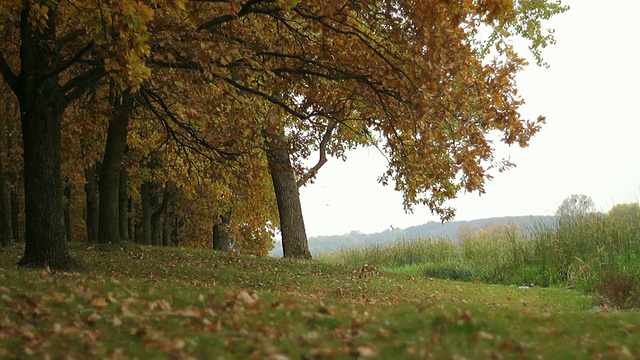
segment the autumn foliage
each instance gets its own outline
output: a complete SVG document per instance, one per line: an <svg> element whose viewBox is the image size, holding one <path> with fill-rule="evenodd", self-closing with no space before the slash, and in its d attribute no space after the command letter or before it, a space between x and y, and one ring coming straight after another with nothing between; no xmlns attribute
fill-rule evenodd
<svg viewBox="0 0 640 360"><path fill-rule="evenodd" d="M272 234L280 227L287 257L309 257L297 188L309 183L329 157L341 157L356 146L376 146L386 154L389 167L379 180L403 192L405 208L424 203L445 221L455 214L445 203L462 191L481 191L493 168L503 170L513 164L496 158L488 135L498 133L501 141L525 147L545 119L524 120L518 111L523 101L517 94L515 76L527 62L512 47L511 39L524 38L539 63L541 48L554 41L541 22L567 9L558 2L485 0L445 1L275 1L271 0L193 1L182 0L40 1L20 2L1 0L2 40L0 70L3 76L2 99L8 109L1 121L5 130L3 158L8 161L3 176L9 187L24 195L27 246L22 264L52 264L63 269L71 261L64 246L65 238L94 241L113 242L133 240L145 244L209 246L215 233L230 238L236 251L265 255L272 245ZM21 140L24 144L24 169L18 156ZM39 227L44 222L56 225L54 232ZM54 180L47 186L35 180L45 178Z"/></svg>

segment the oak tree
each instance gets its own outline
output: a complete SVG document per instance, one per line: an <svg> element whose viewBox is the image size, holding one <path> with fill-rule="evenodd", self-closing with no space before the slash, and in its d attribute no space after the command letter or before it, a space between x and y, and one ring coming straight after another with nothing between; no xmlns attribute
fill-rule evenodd
<svg viewBox="0 0 640 360"><path fill-rule="evenodd" d="M507 161L496 160L488 134L499 133L503 142L525 147L544 121L542 117L532 121L521 118L518 110L523 101L517 95L515 75L526 64L509 43L515 35L530 40L532 53L539 57L539 50L552 41L551 34L542 30L541 21L566 10L558 1L504 1L486 0L454 2L438 1L248 1L190 3L190 20L198 25L198 42L211 39L201 52L209 52L211 56L182 58L178 62L198 69L212 82L221 87L234 88L237 96L253 102L265 101L280 109L276 112L262 111L256 115L259 121L245 124L265 132L272 176L282 171L283 185L275 188L279 204L283 246L292 249L284 256L309 257L294 177L303 183L311 179L328 154L342 156L350 146L378 146L388 157L388 171L379 178L383 184L395 183L395 188L403 193L407 211L417 204L424 204L446 221L455 213L445 202L462 191L482 191L492 168L504 169L513 165ZM319 164L305 170L302 164L314 148L321 152Z"/></svg>
<svg viewBox="0 0 640 360"><path fill-rule="evenodd" d="M63 214L61 168L61 124L66 108L109 73L122 89L136 88L149 72L142 60L149 50L145 43L147 30L144 24L152 18L154 9L148 5L128 0L111 1L107 4L92 0L69 2L50 0L23 2L4 0L0 2L0 20L8 28L16 42L7 41L0 51L0 73L17 98L20 107L24 160L25 219L26 252L18 264L32 266L48 266L61 269L77 269L82 266L68 254ZM182 1L167 1L160 9L184 6Z"/></svg>

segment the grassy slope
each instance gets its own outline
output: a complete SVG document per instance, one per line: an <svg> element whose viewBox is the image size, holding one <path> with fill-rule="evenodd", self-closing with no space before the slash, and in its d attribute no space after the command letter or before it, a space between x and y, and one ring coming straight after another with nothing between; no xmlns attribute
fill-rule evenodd
<svg viewBox="0 0 640 360"><path fill-rule="evenodd" d="M14 268L22 249L3 249L0 258L0 358L60 358L67 355L71 358L142 358L257 358L285 359L312 358L537 358L640 358L640 315L636 313L593 312L594 303L576 292L549 288L518 288L417 278L384 272L368 266L351 269L314 262L255 258L191 249L92 246L73 249L74 255L92 270L90 274L68 274Z"/></svg>

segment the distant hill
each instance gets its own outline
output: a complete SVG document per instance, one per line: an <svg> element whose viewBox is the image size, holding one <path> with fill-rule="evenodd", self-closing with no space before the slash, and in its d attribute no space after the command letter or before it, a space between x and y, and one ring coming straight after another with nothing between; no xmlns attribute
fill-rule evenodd
<svg viewBox="0 0 640 360"><path fill-rule="evenodd" d="M467 226L479 229L491 224L506 224L511 222L519 224L524 229L531 228L533 225L542 223L547 224L551 223L555 220L555 216L514 216L512 217L499 217L466 221L455 221L443 223L432 221L425 224L411 227L404 229L395 228L372 234L365 234L355 231L342 235L322 236L309 238L309 244L310 250L313 255L334 251L346 248L361 248L374 245L383 244L389 244L401 240L407 240L409 241L424 238L444 238L456 240L459 229L463 226ZM281 244L278 240L271 256L282 257L282 248Z"/></svg>

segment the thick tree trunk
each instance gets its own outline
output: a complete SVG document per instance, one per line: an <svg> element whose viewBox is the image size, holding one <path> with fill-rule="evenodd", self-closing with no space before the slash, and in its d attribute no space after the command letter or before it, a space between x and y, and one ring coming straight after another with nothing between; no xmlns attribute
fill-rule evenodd
<svg viewBox="0 0 640 360"><path fill-rule="evenodd" d="M39 95L54 104L41 101L23 100L26 106L20 106L23 114L24 160L25 216L25 232L26 244L24 256L20 261L18 265L41 267L47 265L53 268L65 270L77 270L81 267L68 253L65 227L63 215L62 190L60 175L60 123L62 111L56 108L55 99L48 99L46 93L53 92L42 89Z"/></svg>
<svg viewBox="0 0 640 360"><path fill-rule="evenodd" d="M220 251L229 251L231 248L232 239L227 229L228 224L230 223L232 213L230 209L227 213L220 215L220 222L214 223L212 231L213 243L213 249Z"/></svg>
<svg viewBox="0 0 640 360"><path fill-rule="evenodd" d="M98 238L98 199L97 171L98 165L94 164L85 170L85 177L86 181L85 185L86 201L86 215L87 237L87 242L92 243L97 242Z"/></svg>
<svg viewBox="0 0 640 360"><path fill-rule="evenodd" d="M66 97L59 83L59 75L50 72L59 66L53 46L56 40L55 20L56 14L53 5L49 9L47 25L43 31L33 27L29 18L29 7L21 12L21 46L20 50L21 72L16 88L20 107L23 141L25 205L25 233L26 243L24 255L18 264L22 266L48 267L64 270L78 270L82 267L68 252L63 215L62 188L60 170L61 161L60 152L61 130L61 119L69 101Z"/></svg>
<svg viewBox="0 0 640 360"><path fill-rule="evenodd" d="M101 243L118 243L121 241L120 234L119 217L120 183L121 163L123 158L126 145L127 133L130 115L133 109L134 97L126 91L122 96L114 101L115 114L111 119L109 125L107 138L100 175L99 190L100 199L99 204L99 232L98 241Z"/></svg>
<svg viewBox="0 0 640 360"><path fill-rule="evenodd" d="M140 243L147 245L152 245L152 233L151 226L152 228L151 213L151 202L150 183L146 180L142 185L140 190L141 194L142 211L141 230L141 239Z"/></svg>
<svg viewBox="0 0 640 360"><path fill-rule="evenodd" d="M130 224L129 209L129 198L127 192L126 170L123 166L121 168L119 190L119 227L120 239L123 241L129 241L129 228Z"/></svg>
<svg viewBox="0 0 640 360"><path fill-rule="evenodd" d="M269 134L265 132L268 162L278 206L282 239L284 257L310 259L311 255L309 250L298 189L294 172L289 155L285 137L283 133L277 134Z"/></svg>
<svg viewBox="0 0 640 360"><path fill-rule="evenodd" d="M20 209L18 193L18 180L15 171L9 171L7 174L7 178L9 182L10 190L10 204L11 210L10 214L11 220L12 238L13 242L18 243L20 240L19 231L20 233ZM7 153L10 157L15 146L12 135L15 130L13 121L7 121Z"/></svg>
<svg viewBox="0 0 640 360"><path fill-rule="evenodd" d="M2 246L6 247L12 245L11 220L11 213L9 205L9 201L8 196L6 192L6 180L2 160L0 154L0 214L1 218L0 225L2 227L1 232L1 240Z"/></svg>

